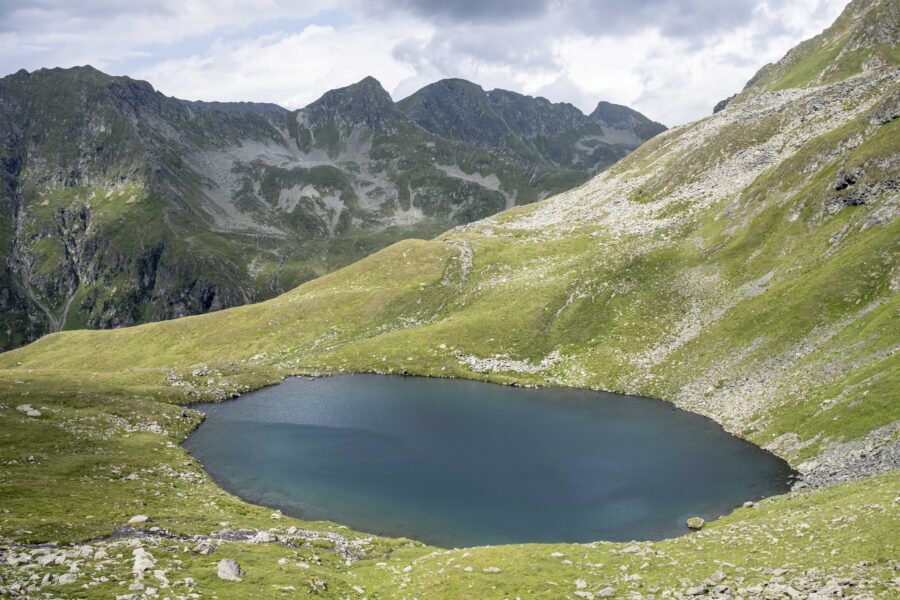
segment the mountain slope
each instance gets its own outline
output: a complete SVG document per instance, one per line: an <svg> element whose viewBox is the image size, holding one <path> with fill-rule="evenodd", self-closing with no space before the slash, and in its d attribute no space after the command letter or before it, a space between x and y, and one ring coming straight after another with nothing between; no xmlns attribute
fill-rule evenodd
<svg viewBox="0 0 900 600"><path fill-rule="evenodd" d="M805 476L796 490L715 521L697 533L659 543L509 546L447 551L373 537L365 561L326 552L310 578L327 581L329 593L430 597L570 597L576 592L665 597L896 597L898 497L900 493L900 358L900 63L871 65L828 83L775 90L756 81L716 115L663 133L579 188L457 228L431 241L407 240L268 301L210 314L117 330L60 332L0 357L0 392L8 409L0 413L17 446L4 454L10 515L0 515L2 533L17 541L77 540L103 534L130 514L117 503L138 500L172 533L215 537L220 521L289 537L286 525L272 523L266 511L217 493L196 465L174 446L196 415L175 405L197 399L224 398L296 373L370 371L478 378L502 383L586 386L656 396L704 414L789 460ZM208 556L165 561L174 572L199 578L203 592L270 594L272 585L296 585L296 573L275 565L295 547L244 543L224 534L216 559L235 556L250 567L242 588L212 579ZM893 0L853 3L839 21L853 36L869 28L868 15L897 5ZM164 469L145 464L158 457L199 478L193 487L174 488ZM104 475L127 460L142 466L140 483ZM11 410L24 397L48 413L44 421ZM357 533L291 520L291 525L359 540ZM87 431L104 445L99 455L78 441ZM76 494L52 499L43 477ZM85 462L79 469L58 463L70 454ZM8 568L7 580L22 581L29 571ZM51 506L41 522L29 506ZM53 450L58 430L69 445Z"/></svg>
<svg viewBox="0 0 900 600"><path fill-rule="evenodd" d="M91 369L183 367L212 360L265 365L280 373L313 369L391 370L603 388L662 397L714 417L731 429L771 447L796 464L871 433L875 444L891 444L896 425L890 399L895 390L898 286L898 69L891 64L824 86L775 91L758 90L711 117L659 135L625 159L578 189L456 229L431 242L406 242L265 303L206 317L104 334L83 332L52 336L3 358L4 365L79 367L84 359L69 356L72 344L102 344ZM176 351L165 346L173 336L180 340ZM832 421L837 405L844 418ZM228 344L220 341L227 322Z"/></svg>
<svg viewBox="0 0 900 600"><path fill-rule="evenodd" d="M408 236L430 235L572 186L631 150L624 146L587 164L554 165L539 154L510 154L474 141L436 135L411 122L374 78L329 93L302 110L290 111L267 104L189 102L163 96L148 84L85 67L17 73L0 80L0 183L4 191L0 206L1 255L4 259L0 347L13 347L50 331L83 327L106 328L199 313L266 298Z"/></svg>
<svg viewBox="0 0 900 600"><path fill-rule="evenodd" d="M747 85L748 90L775 90L824 84L839 81L861 72L895 64L900 58L897 53L896 41L900 33L900 7L894 2L873 2L869 0L853 0L833 25L817 36L800 44L789 52L777 63L764 66Z"/></svg>

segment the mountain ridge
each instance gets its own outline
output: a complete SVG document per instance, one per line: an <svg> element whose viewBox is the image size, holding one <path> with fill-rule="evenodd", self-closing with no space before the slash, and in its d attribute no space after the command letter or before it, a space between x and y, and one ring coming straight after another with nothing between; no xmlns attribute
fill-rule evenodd
<svg viewBox="0 0 900 600"><path fill-rule="evenodd" d="M4 201L0 210L4 263L0 347L14 347L49 331L82 326L105 328L193 314L263 299L407 236L431 236L449 227L579 184L592 172L614 161L642 141L637 135L597 145L603 151L589 164L555 164L531 144L527 152L515 152L431 133L409 120L374 77L329 92L302 109L289 110L273 104L188 101L166 96L145 82L107 75L89 66L21 71L0 80ZM583 137L574 129L560 144L575 147ZM69 229L70 213L82 215L77 230ZM150 226L134 232L138 222Z"/></svg>

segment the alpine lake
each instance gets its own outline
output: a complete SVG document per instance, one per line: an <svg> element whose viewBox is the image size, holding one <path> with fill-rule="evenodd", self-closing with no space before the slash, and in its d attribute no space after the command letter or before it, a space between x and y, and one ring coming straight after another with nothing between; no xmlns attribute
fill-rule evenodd
<svg viewBox="0 0 900 600"><path fill-rule="evenodd" d="M295 378L227 402L194 405L208 418L185 442L186 449L200 461L219 485L243 498L305 519L334 521L364 532L414 539L445 548L515 543L653 540L684 534L688 517L717 518L745 502L785 492L794 473L784 460L726 432L714 421L659 400L576 389L527 389L463 380L373 375L343 375L323 378Z"/></svg>

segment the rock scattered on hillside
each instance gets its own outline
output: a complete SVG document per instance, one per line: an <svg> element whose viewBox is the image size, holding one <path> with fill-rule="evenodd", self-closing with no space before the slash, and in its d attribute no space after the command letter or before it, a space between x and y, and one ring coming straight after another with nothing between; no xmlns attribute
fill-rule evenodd
<svg viewBox="0 0 900 600"><path fill-rule="evenodd" d="M217 565L217 576L221 579L231 581L240 581L243 575L243 571L238 562L233 559L221 559Z"/></svg>

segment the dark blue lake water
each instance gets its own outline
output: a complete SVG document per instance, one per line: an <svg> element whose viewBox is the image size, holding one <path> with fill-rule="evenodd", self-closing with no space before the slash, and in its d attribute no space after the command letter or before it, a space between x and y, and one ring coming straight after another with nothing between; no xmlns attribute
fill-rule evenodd
<svg viewBox="0 0 900 600"><path fill-rule="evenodd" d="M412 538L443 547L529 542L574 542L660 539L686 532L685 519L696 514L708 519L725 514L745 501L785 492L792 472L785 462L749 443L729 435L717 423L658 400L571 389L522 389L469 381L369 375L351 375L317 379L293 379L229 402L196 406L209 416L184 444L222 487L244 498L309 520L330 520L367 532Z"/></svg>

